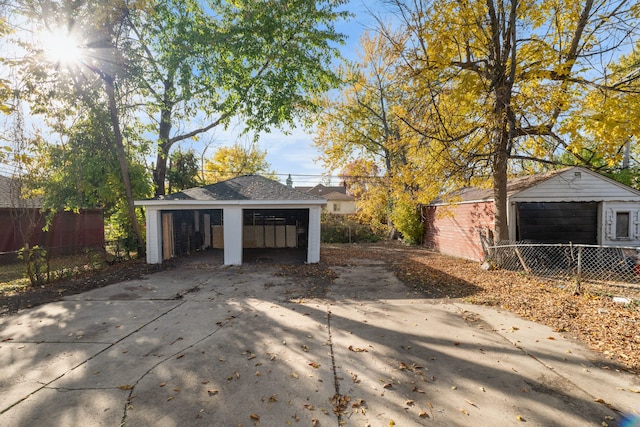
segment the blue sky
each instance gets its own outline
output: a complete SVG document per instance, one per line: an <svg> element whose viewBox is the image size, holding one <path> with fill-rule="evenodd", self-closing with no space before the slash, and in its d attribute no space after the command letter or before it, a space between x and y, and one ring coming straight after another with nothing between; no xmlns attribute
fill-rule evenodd
<svg viewBox="0 0 640 427"><path fill-rule="evenodd" d="M320 175L328 171L323 170L321 163L313 161L318 158L319 154L313 143L313 132L300 126L285 133L277 130L267 134L261 134L258 142L260 149L267 151L267 160L273 170L280 174L279 178L283 182L287 179L287 174L291 174L295 186L309 186L322 182ZM351 0L344 8L355 15L351 20L338 24L337 30L348 36L346 44L340 48L342 54L345 58L353 60L357 58L356 51L360 37L368 27L373 26L373 20L367 10L375 2L364 0ZM231 145L237 142L244 144L248 143L247 137L240 136L240 127L231 125L228 130L218 129L196 142L186 142L181 145L182 148L192 148L201 155L207 144L211 144L206 151L206 156L210 157L217 147ZM337 185L337 180L333 179L332 183Z"/></svg>

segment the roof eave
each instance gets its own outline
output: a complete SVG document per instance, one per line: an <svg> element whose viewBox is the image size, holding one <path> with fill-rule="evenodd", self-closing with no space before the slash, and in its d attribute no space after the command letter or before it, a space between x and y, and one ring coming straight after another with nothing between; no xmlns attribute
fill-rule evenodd
<svg viewBox="0 0 640 427"><path fill-rule="evenodd" d="M139 200L134 202L135 206L168 207L174 208L179 207L183 209L185 205L192 206L239 206L255 205L259 206L290 205L307 205L311 206L316 205L326 205L327 201L324 199L311 200L307 199L301 200L196 200L183 199L179 200Z"/></svg>

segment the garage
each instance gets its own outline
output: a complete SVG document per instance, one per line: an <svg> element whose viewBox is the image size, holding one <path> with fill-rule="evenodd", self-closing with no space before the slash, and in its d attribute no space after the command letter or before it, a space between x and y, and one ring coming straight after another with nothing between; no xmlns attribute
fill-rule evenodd
<svg viewBox="0 0 640 427"><path fill-rule="evenodd" d="M583 167L569 167L543 173L518 177L509 180L507 184L507 223L510 241L525 241L543 243L569 243L627 247L640 245L640 191ZM422 213L425 226L424 242L426 246L449 255L480 261L484 260L483 241L493 241L495 213L494 193L492 188L468 187L436 200L424 207Z"/></svg>
<svg viewBox="0 0 640 427"><path fill-rule="evenodd" d="M327 202L324 198L306 193L258 175L246 175L211 185L193 188L169 195L151 199L136 201L136 205L146 208L147 245L147 263L156 264L176 256L184 256L196 251L210 249L223 250L224 265L241 265L244 259L268 258L277 251L290 250L302 255L302 261L309 263L318 263L320 254L320 211Z"/></svg>

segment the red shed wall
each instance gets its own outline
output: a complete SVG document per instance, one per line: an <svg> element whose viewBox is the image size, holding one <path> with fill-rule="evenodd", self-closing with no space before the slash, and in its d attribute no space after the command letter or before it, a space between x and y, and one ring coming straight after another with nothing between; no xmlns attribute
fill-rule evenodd
<svg viewBox="0 0 640 427"><path fill-rule="evenodd" d="M490 230L494 230L494 202L475 202L441 206L428 206L424 208L425 227L424 244L433 249L445 254L477 261L483 261L484 257L479 234L482 230L485 234Z"/></svg>

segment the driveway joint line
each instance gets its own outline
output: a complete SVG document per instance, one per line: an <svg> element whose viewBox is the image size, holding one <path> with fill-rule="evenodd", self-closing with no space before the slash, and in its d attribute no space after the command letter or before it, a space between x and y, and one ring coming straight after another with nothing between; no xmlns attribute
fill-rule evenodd
<svg viewBox="0 0 640 427"><path fill-rule="evenodd" d="M194 347L216 334L234 320L240 318L246 311L242 311L232 318L218 324L218 328L214 329L213 331L190 344L176 351L154 364L146 371L134 382L130 386L128 395L124 405L123 414L120 425L121 426L125 426L128 412L128 408L132 398L133 398L135 387L149 374L159 366L172 359L176 356ZM174 308L176 308L188 301L186 300ZM264 302L260 302L255 306L260 306Z"/></svg>
<svg viewBox="0 0 640 427"><path fill-rule="evenodd" d="M340 385L338 376L337 371L333 341L331 321L332 317L331 307L328 304L327 309L327 320L328 338L330 353L331 360L334 385L335 392L334 399L331 399L332 403L335 399L339 399L341 395L340 392ZM342 421L342 416L340 411L334 411L337 417L338 425L341 425Z"/></svg>
<svg viewBox="0 0 640 427"><path fill-rule="evenodd" d="M54 387L48 387L52 384L62 378L69 373L92 360L101 354L107 351L119 343L138 332L147 326L184 304L187 301L183 301L172 307L158 316L129 333L108 345L96 353L85 359L76 365L68 369L55 378L36 389L0 411L0 415L5 413L32 396L44 389L49 389Z"/></svg>
<svg viewBox="0 0 640 427"><path fill-rule="evenodd" d="M571 379L561 374L552 366L544 362L537 356L531 352L526 350L524 347L515 343L496 329L492 327L492 332L505 341L509 343L523 354L528 356L541 366L546 370L551 372L558 378L574 389L579 390L594 401L598 401L596 397L583 388L574 383ZM607 407L619 416L622 412L613 406L607 403L604 403ZM453 303L461 312L466 310L454 303ZM482 317L479 313L475 312L481 319Z"/></svg>

